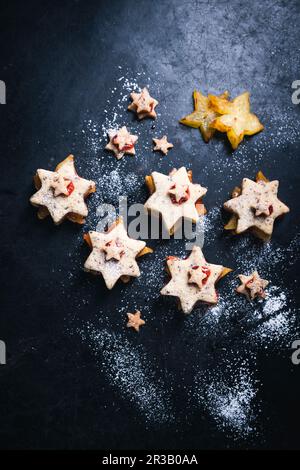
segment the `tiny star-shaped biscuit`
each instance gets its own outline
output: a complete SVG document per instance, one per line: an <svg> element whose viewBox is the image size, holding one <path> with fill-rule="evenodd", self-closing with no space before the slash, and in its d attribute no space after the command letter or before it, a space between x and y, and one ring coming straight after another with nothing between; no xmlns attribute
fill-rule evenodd
<svg viewBox="0 0 300 470"><path fill-rule="evenodd" d="M173 144L168 142L167 140L167 136L165 134L161 139L155 138L153 138L153 141L155 145L153 149L153 151L159 151L163 153L165 155L167 155L169 149L173 148Z"/></svg>
<svg viewBox="0 0 300 470"><path fill-rule="evenodd" d="M134 313L127 313L128 319L127 327L129 327L134 328L138 333L141 325L142 326L145 325L145 321L141 318L141 313L139 310L135 310L137 311L133 314Z"/></svg>
<svg viewBox="0 0 300 470"><path fill-rule="evenodd" d="M38 169L34 179L35 185L38 190L30 199L31 204L39 208L38 213L38 217L42 219L49 215L51 216L55 224L60 224L66 218L74 222L83 224L88 213L88 209L84 199L91 193L96 191L95 182L79 177L75 169L73 155L69 155L65 160L58 165L54 171Z"/></svg>
<svg viewBox="0 0 300 470"><path fill-rule="evenodd" d="M124 155L124 154L135 155L135 150L134 146L138 139L137 135L131 135L127 130L126 126L121 127L123 128L117 129L111 129L108 131L109 141L105 148L106 149L114 152L117 159L121 159Z"/></svg>
<svg viewBox="0 0 300 470"><path fill-rule="evenodd" d="M114 259L118 261L122 258L121 257L124 253L124 247L122 243L119 239L114 240L113 238L111 241L106 242L103 246L103 250L106 254L106 260L109 261L110 259Z"/></svg>
<svg viewBox="0 0 300 470"><path fill-rule="evenodd" d="M253 230L254 234L267 241L272 236L274 222L277 217L289 212L289 208L277 198L279 184L278 180L270 181L259 180L256 182L244 177L242 184L240 195L231 199L224 203L224 208L237 216L236 233L241 233L249 229Z"/></svg>
<svg viewBox="0 0 300 470"><path fill-rule="evenodd" d="M205 142L209 142L215 132L215 129L211 127L211 124L218 115L218 114L212 107L209 99L200 92L201 91L194 90L193 96L194 102L194 111L190 114L181 119L179 122L187 126L199 129ZM227 100L229 93L226 91L219 97Z"/></svg>
<svg viewBox="0 0 300 470"><path fill-rule="evenodd" d="M154 171L151 175L155 188L154 192L145 203L144 207L149 211L153 211L154 214L161 214L164 224L171 234L175 225L182 217L195 222L200 218L195 205L206 193L207 189L198 184L194 184L190 181L186 167L182 167L178 170L173 170L168 176Z"/></svg>
<svg viewBox="0 0 300 470"><path fill-rule="evenodd" d="M250 112L250 104L249 93L245 92L234 99L235 100L230 101L226 99L212 95L208 96L212 107L215 112L221 115L215 118L210 126L222 132L226 132L229 140L233 149L236 149L243 139L245 135L253 135L263 130L264 126L260 122L257 116Z"/></svg>
<svg viewBox="0 0 300 470"><path fill-rule="evenodd" d="M218 300L218 296L215 287L215 283L226 273L230 271L221 265L210 264L205 259L200 247L194 246L189 257L185 259L180 259L172 256L167 259L167 267L171 277L169 282L161 291L162 295L174 296L179 298L181 307L184 313L190 313L198 301L210 304L216 304Z"/></svg>
<svg viewBox="0 0 300 470"><path fill-rule="evenodd" d="M71 182L69 179L63 177L61 174L58 173L53 176L51 183L51 186L54 190L54 196L58 196L62 194L66 195L67 197L69 194L69 190L68 188Z"/></svg>
<svg viewBox="0 0 300 470"><path fill-rule="evenodd" d="M246 296L248 300L252 300L257 297L266 298L265 288L269 285L269 281L262 279L259 275L257 271L254 271L251 275L247 276L242 274L238 276L242 284L236 288L237 292Z"/></svg>
<svg viewBox="0 0 300 470"><path fill-rule="evenodd" d="M133 277L138 277L140 273L136 258L147 244L143 241L136 240L129 237L123 223L122 219L117 219L119 220L112 224L106 232L89 231L84 237L92 250L84 265L84 270L95 274L102 275L108 289L112 289L119 278L125 281L128 276Z"/></svg>
<svg viewBox="0 0 300 470"><path fill-rule="evenodd" d="M128 106L128 110L136 112L139 119L142 119L148 117L156 119L157 115L154 108L158 105L158 101L150 96L147 88L145 87L140 93L132 92L130 95L133 102Z"/></svg>
<svg viewBox="0 0 300 470"><path fill-rule="evenodd" d="M196 265L191 267L188 272L189 277L188 279L188 283L195 284L201 289L203 285L203 281L208 278L207 277L207 268L202 266Z"/></svg>

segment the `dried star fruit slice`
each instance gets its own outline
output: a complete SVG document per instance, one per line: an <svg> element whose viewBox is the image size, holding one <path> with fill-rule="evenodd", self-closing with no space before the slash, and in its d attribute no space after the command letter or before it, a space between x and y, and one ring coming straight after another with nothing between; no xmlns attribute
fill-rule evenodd
<svg viewBox="0 0 300 470"><path fill-rule="evenodd" d="M257 116L250 112L250 104L249 93L245 92L237 97L232 101L212 95L208 96L211 106L215 112L221 115L217 117L212 121L211 126L221 132L226 132L229 140L233 149L236 149L243 139L245 135L253 135L264 129L264 127L260 122Z"/></svg>
<svg viewBox="0 0 300 470"><path fill-rule="evenodd" d="M194 90L193 94L194 104L194 111L190 114L181 119L179 122L189 127L199 128L203 138L205 142L209 142L215 131L215 129L211 127L211 124L218 115L211 105L208 97L204 96L200 91ZM230 96L227 90L219 97L225 100Z"/></svg>

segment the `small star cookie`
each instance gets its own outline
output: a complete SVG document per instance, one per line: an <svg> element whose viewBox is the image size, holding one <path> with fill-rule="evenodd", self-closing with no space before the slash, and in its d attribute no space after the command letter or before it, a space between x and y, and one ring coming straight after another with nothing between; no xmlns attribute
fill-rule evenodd
<svg viewBox="0 0 300 470"><path fill-rule="evenodd" d="M141 325L142 326L145 325L145 321L141 318L141 313L139 310L135 310L137 311L133 314L134 313L127 313L128 319L127 327L129 327L134 328L138 333Z"/></svg>
<svg viewBox="0 0 300 470"><path fill-rule="evenodd" d="M108 289L112 289L120 277L124 282L128 282L128 277L136 277L140 276L140 271L135 258L151 251L146 246L146 242L133 239L129 237L123 223L122 219L118 219L115 223L112 224L106 232L101 232L91 231L85 234L84 238L92 250L84 265L84 270L95 274L102 275Z"/></svg>
<svg viewBox="0 0 300 470"><path fill-rule="evenodd" d="M150 96L147 88L145 87L140 93L132 92L130 95L132 102L128 107L128 110L136 112L139 119L142 119L148 117L156 119L157 115L154 108L158 105L158 101Z"/></svg>
<svg viewBox="0 0 300 470"><path fill-rule="evenodd" d="M91 193L96 191L95 183L78 176L75 169L73 155L69 155L66 159L59 164L54 171L38 169L34 179L37 192L31 196L30 200L31 204L39 208L38 213L38 217L42 219L50 215L55 224L59 224L66 218L74 222L82 224L85 222L85 218L88 214L88 209L84 199Z"/></svg>
<svg viewBox="0 0 300 470"><path fill-rule="evenodd" d="M135 155L135 150L134 146L138 139L137 135L131 135L127 130L126 126L121 127L123 128L117 129L111 129L108 131L109 141L105 148L106 149L112 151L115 155L117 159L121 159L124 155L124 154Z"/></svg>
<svg viewBox="0 0 300 470"><path fill-rule="evenodd" d="M265 288L269 285L269 281L262 279L259 275L257 271L254 271L251 275L247 276L242 274L238 276L242 284L236 288L237 292L246 296L248 300L252 300L257 297L266 298Z"/></svg>
<svg viewBox="0 0 300 470"><path fill-rule="evenodd" d="M237 234L244 232L249 229L256 235L264 240L269 240L272 234L274 222L277 217L289 212L289 208L277 198L279 183L277 180L271 182L265 179L257 179L256 182L244 177L241 189L235 193L238 195L224 203L224 208L236 216L235 226L234 229ZM226 230L234 227L225 226Z"/></svg>
<svg viewBox="0 0 300 470"><path fill-rule="evenodd" d="M222 277L232 270L225 268L221 265L216 265L208 263L205 259L200 247L194 246L189 257L185 259L180 259L173 256L167 258L167 268L171 278L167 285L160 291L162 295L174 296L179 298L180 306L184 313L190 313L198 301L210 304L216 304L218 300L218 296L215 287L215 283Z"/></svg>
<svg viewBox="0 0 300 470"><path fill-rule="evenodd" d="M209 142L215 132L215 129L211 127L211 124L218 115L218 114L212 107L209 99L200 92L201 91L194 90L193 96L194 102L194 111L190 114L181 119L179 122L189 127L198 128L200 131L205 142ZM219 97L227 100L229 95L228 91L226 91Z"/></svg>
<svg viewBox="0 0 300 470"><path fill-rule="evenodd" d="M157 172L151 173L152 182L154 189L153 193L146 202L144 206L148 211L153 211L154 214L161 214L164 224L171 234L177 222L183 218L196 222L199 218L199 214L196 205L206 193L207 189L198 184L193 184L190 180L189 175L185 167L182 167L178 170L174 169L168 176ZM150 178L146 177L146 183Z"/></svg>
<svg viewBox="0 0 300 470"><path fill-rule="evenodd" d="M153 138L153 141L155 145L153 149L153 151L159 151L163 153L165 155L167 155L169 149L173 148L173 144L168 142L167 140L167 136L165 134L161 139L155 138Z"/></svg>

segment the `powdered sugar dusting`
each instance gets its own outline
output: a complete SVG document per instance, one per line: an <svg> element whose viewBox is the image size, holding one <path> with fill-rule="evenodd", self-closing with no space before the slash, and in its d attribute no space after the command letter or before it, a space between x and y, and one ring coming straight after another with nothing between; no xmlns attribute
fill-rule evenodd
<svg viewBox="0 0 300 470"><path fill-rule="evenodd" d="M195 380L195 387L196 397L201 405L210 413L219 428L228 431L239 438L244 437L256 430L255 429L254 421L256 417L253 406L257 391L257 384L247 366L244 364L237 369L231 368L227 369L225 373L215 373L199 374Z"/></svg>
<svg viewBox="0 0 300 470"><path fill-rule="evenodd" d="M248 170L254 164L260 169L267 153L269 164L276 165L276 157L269 152L300 139L300 126L288 111L280 110L274 105L264 132L253 138L253 143L249 148L246 141L231 155L226 155L223 139L210 142L211 159L201 162L201 175L208 180L208 198L213 191L214 201L212 208L207 203L208 215L202 220L205 233L204 247L212 256L209 262L219 262L231 267L235 271L219 282L219 303L211 308L201 305L188 318L178 312L175 299L160 297L160 290L166 281L165 260L168 255L186 256L185 240L151 241L147 244L154 247L154 253L138 260L142 276L127 284L114 307L117 313L125 317L126 312L138 308L147 319L144 329L168 330L169 325L174 325L175 334L167 345L162 359L166 364L166 369L158 369L154 358L150 357L141 331L139 338L143 345L134 343L125 331L119 332L111 314L99 309L97 320L87 323L83 321L77 332L82 340L93 352L99 364L99 370L106 375L118 394L135 407L147 422L157 424L179 422L183 413L188 423L196 406L209 413L218 427L227 434L242 438L258 432L255 423L261 405L258 399L258 393L263 384L256 381L257 353L263 349L269 351L289 347L297 332L296 323L297 313L293 305L294 300L293 287L283 287L282 277L299 258L299 237L295 237L284 247L275 238L267 244L258 243L250 236L233 237L223 232L222 204L226 198L223 187L228 180L234 180L233 186L239 182L237 175L250 177ZM159 95L163 84L141 72L134 77L125 68L119 67L119 74L109 93L106 105L101 116L88 115L81 126L87 149L86 160L82 162L85 176L96 181L97 192L91 196L89 203L89 215L84 231L95 229L100 217L96 207L103 203L117 205L120 196L127 196L129 200L143 203L147 195L143 188L145 175L154 169L159 171L164 159L152 153L152 138L167 134L171 125L179 145L183 135ZM108 128L124 126L139 137L135 157L126 156L118 162L111 153L104 150ZM160 100L157 122L138 122L133 114L127 111L130 91L140 91L143 86L148 86L152 96ZM187 354L199 358L199 347L204 360L194 361L192 383L187 391L185 387L186 369L181 370L182 383L175 383L170 371L173 390L165 381L169 359L172 368L177 361L171 343L176 340L182 348L188 342ZM234 292L238 283L237 274L249 274L256 268L263 279L270 280L266 299L251 302ZM190 129L191 135L185 134L184 151L189 152L189 163L198 164L201 139L194 148L192 138L202 138ZM75 256L83 240L81 232L71 254L74 263L67 282L76 282L75 274L84 261ZM78 306L88 309L88 298L77 298ZM182 397L180 410L175 401L173 391L177 391ZM214 174L222 179L217 185L212 178L212 164ZM176 148L175 144L169 159L170 168ZM158 333L153 340L164 341ZM222 237L222 248L217 242ZM212 352L211 344L218 345ZM185 404L189 397L189 406Z"/></svg>
<svg viewBox="0 0 300 470"><path fill-rule="evenodd" d="M161 378L157 379L142 348L134 346L125 338L115 333L111 333L106 329L97 329L93 326L88 324L85 329L78 331L83 340L87 342L99 361L100 369L105 372L110 381L123 396L137 408L147 421L163 424L172 422L174 418L169 401L169 398Z"/></svg>

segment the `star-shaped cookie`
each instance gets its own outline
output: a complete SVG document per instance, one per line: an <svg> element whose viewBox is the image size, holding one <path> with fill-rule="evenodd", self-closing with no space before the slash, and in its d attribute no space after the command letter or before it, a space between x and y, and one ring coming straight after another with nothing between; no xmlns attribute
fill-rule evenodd
<svg viewBox="0 0 300 470"><path fill-rule="evenodd" d="M194 102L194 111L190 114L181 119L179 122L187 126L199 129L205 142L209 142L215 132L215 129L211 127L211 124L218 115L218 114L212 107L209 99L200 92L201 91L194 90L193 96ZM226 91L219 97L227 100L229 93Z"/></svg>
<svg viewBox="0 0 300 470"><path fill-rule="evenodd" d="M30 203L39 208L38 213L38 217L42 219L50 215L55 224L59 224L66 218L74 222L82 224L85 222L85 218L88 214L88 209L84 199L91 193L96 191L95 182L79 177L75 169L73 155L69 155L65 160L58 165L54 171L38 169L34 179L37 192L30 197Z"/></svg>
<svg viewBox="0 0 300 470"><path fill-rule="evenodd" d="M133 239L129 237L123 223L122 219L118 219L106 232L89 231L84 237L92 250L84 265L84 270L95 274L102 275L108 289L112 289L120 277L124 282L128 282L128 277L137 277L141 274L135 257L143 255L143 250L146 246L146 242Z"/></svg>
<svg viewBox="0 0 300 470"><path fill-rule="evenodd" d="M249 229L257 236L265 240L269 240L272 234L274 222L277 217L289 212L289 208L277 198L279 182L277 180L269 181L259 180L256 182L244 177L242 184L240 195L237 196L224 203L224 208L237 216L235 232L239 234Z"/></svg>
<svg viewBox="0 0 300 470"><path fill-rule="evenodd" d="M155 145L153 149L153 151L159 151L163 153L166 156L169 150L169 149L173 148L173 144L168 142L167 140L167 136L165 134L161 139L155 138L153 138L153 141Z"/></svg>
<svg viewBox="0 0 300 470"><path fill-rule="evenodd" d="M150 96L148 89L145 87L140 93L132 92L130 95L133 102L128 106L128 110L133 111L137 114L138 118L141 119L148 117L156 119L157 115L155 111L155 107L159 104L157 100Z"/></svg>
<svg viewBox="0 0 300 470"><path fill-rule="evenodd" d="M230 101L226 99L212 95L208 96L211 106L215 112L221 115L215 118L211 123L211 127L222 132L226 132L229 140L233 149L235 150L243 139L245 135L253 135L264 129L264 127L260 122L257 116L250 112L250 104L249 93L245 92L234 99L235 100Z"/></svg>
<svg viewBox="0 0 300 470"><path fill-rule="evenodd" d="M117 159L121 159L124 155L124 154L135 155L135 150L134 146L138 139L137 135L131 135L125 126L121 127L123 128L117 129L109 129L108 133L109 141L105 148L106 149L112 151L115 155Z"/></svg>
<svg viewBox="0 0 300 470"><path fill-rule="evenodd" d="M216 304L218 300L218 296L215 287L215 283L231 270L220 265L211 264L206 261L200 247L194 246L189 257L185 259L180 259L176 257L172 256L167 259L167 268L171 278L167 285L160 291L162 295L174 296L179 298L181 308L186 314L191 312L197 302L204 302L210 304Z"/></svg>
<svg viewBox="0 0 300 470"><path fill-rule="evenodd" d="M132 313L127 313L128 320L127 327L129 327L134 328L138 333L141 325L142 326L145 325L145 321L141 318L141 313L138 309L134 314Z"/></svg>
<svg viewBox="0 0 300 470"><path fill-rule="evenodd" d="M152 212L157 215L161 214L164 223L168 231L172 234L175 224L183 218L196 222L199 218L199 214L196 207L196 203L206 194L207 189L198 184L194 184L190 181L188 173L185 167L182 167L178 170L174 169L168 176L154 171L151 175L155 190L146 202L144 206L147 210Z"/></svg>
<svg viewBox="0 0 300 470"><path fill-rule="evenodd" d="M242 274L238 276L242 284L236 288L237 292L246 296L248 300L252 300L257 297L266 298L265 288L269 285L269 281L261 278L256 270L251 275L247 276Z"/></svg>

